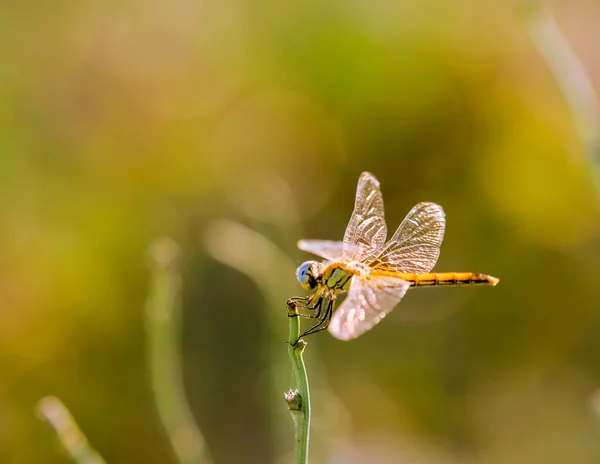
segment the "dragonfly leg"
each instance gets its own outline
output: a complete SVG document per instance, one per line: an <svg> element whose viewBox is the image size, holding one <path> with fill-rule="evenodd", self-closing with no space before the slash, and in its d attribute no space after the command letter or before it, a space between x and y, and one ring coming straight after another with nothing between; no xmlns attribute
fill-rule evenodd
<svg viewBox="0 0 600 464"><path fill-rule="evenodd" d="M320 298L318 302L314 305L316 307L312 308L312 309L316 311L314 315L307 317L310 318L318 319L320 318L323 305L324 298Z"/></svg>
<svg viewBox="0 0 600 464"><path fill-rule="evenodd" d="M292 297L287 301L288 317L298 317L312 319L319 318L323 301L323 297L316 298L317 294L313 294L306 297ZM316 311L316 315L304 314L300 313L298 309L310 311Z"/></svg>
<svg viewBox="0 0 600 464"><path fill-rule="evenodd" d="M323 316L318 323L300 335L299 339L300 338L317 333L323 330L327 329L330 320L332 315L333 310L334 300L331 298L328 302L327 307Z"/></svg>
<svg viewBox="0 0 600 464"><path fill-rule="evenodd" d="M288 311L288 317L299 317L302 315L298 312L298 308L304 308L309 302L312 295L306 297L293 297L288 300L286 304Z"/></svg>

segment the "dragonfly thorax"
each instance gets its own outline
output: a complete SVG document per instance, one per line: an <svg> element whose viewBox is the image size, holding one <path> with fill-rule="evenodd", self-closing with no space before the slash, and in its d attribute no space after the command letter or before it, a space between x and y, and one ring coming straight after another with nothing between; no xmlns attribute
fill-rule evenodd
<svg viewBox="0 0 600 464"><path fill-rule="evenodd" d="M311 290L316 288L320 280L323 267L323 265L316 261L306 261L297 268L296 275L298 280L303 288L307 290Z"/></svg>

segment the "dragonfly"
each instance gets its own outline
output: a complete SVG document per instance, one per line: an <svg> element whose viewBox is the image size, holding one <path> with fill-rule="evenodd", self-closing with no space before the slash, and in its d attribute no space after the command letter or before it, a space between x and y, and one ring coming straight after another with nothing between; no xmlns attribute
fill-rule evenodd
<svg viewBox="0 0 600 464"><path fill-rule="evenodd" d="M446 225L444 209L436 203L422 202L413 207L390 239L386 242L387 228L384 216L384 205L379 181L370 172L363 172L359 178L354 208L342 241L318 240L300 240L297 245L302 250L318 256L324 261L306 261L297 268L296 275L301 287L314 293L304 297L293 297L287 301L288 316L316 319L317 323L301 334L300 338L326 329L336 338L342 340L354 339L371 329L393 310L411 287L478 285L495 286L500 280L489 275L467 272L430 273L438 259ZM345 293L346 297L334 312L334 305L337 298Z"/></svg>

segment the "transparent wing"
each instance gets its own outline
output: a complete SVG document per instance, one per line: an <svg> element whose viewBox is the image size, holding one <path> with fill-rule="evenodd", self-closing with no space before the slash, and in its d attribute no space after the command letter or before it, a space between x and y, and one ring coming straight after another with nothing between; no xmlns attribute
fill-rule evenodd
<svg viewBox="0 0 600 464"><path fill-rule="evenodd" d="M339 241L317 240L300 240L297 244L298 248L302 250L316 255L330 261L336 261L344 257L344 243Z"/></svg>
<svg viewBox="0 0 600 464"><path fill-rule="evenodd" d="M364 279L355 276L352 281L348 295L334 314L328 328L329 332L335 337L341 340L349 340L357 337L370 329L388 314L400 301L410 286L409 282L397 278L387 277L380 277Z"/></svg>
<svg viewBox="0 0 600 464"><path fill-rule="evenodd" d="M445 214L442 207L434 203L419 203L408 214L395 233L385 245L374 253L369 263L375 270L390 270L398 272L415 273L429 273L435 265L439 256L441 244L443 240L445 228Z"/></svg>
<svg viewBox="0 0 600 464"><path fill-rule="evenodd" d="M373 252L384 244L387 233L384 215L384 206L379 182L371 173L363 172L359 179L356 196L354 209L349 223L345 232L343 241L345 245L344 256L347 259L358 259ZM356 255L357 246L361 251L361 256Z"/></svg>

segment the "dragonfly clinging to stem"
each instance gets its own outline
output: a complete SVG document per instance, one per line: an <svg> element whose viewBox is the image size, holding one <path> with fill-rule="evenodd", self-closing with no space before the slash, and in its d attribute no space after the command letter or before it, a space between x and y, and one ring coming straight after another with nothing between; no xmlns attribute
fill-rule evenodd
<svg viewBox="0 0 600 464"><path fill-rule="evenodd" d="M315 291L307 297L294 297L288 300L289 317L301 317L317 319L317 323L300 337L318 332L327 328L332 335L341 340L349 340L357 337L369 330L391 312L404 296L409 288L421 286L496 285L499 280L489 275L466 272L430 273L438 259L445 229L445 214L441 206L434 203L419 203L411 210L390 239L386 242L387 231L384 215L383 201L378 180L370 173L364 171L359 178L354 209L342 241L314 240L302 240L297 243L299 248L323 258L323 262L307 261L298 267L296 274L303 289ZM347 292L346 299L333 311L336 297ZM298 309L304 310L307 314L299 313Z"/></svg>

